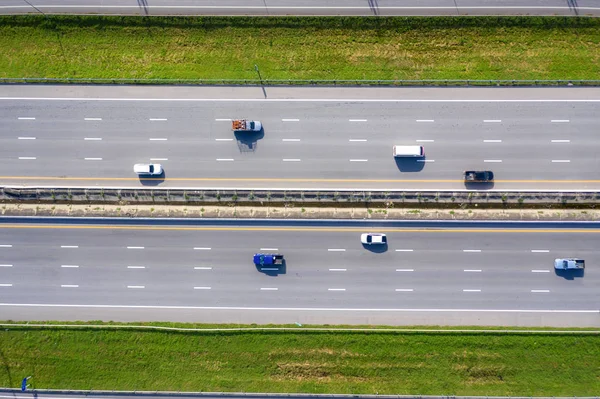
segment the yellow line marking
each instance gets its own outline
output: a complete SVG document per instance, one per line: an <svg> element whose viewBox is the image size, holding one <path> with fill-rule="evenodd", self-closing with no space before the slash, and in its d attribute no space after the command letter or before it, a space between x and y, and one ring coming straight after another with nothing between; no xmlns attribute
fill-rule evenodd
<svg viewBox="0 0 600 399"><path fill-rule="evenodd" d="M89 230L93 229L104 230L139 230L162 231L236 231L301 232L364 232L365 228L356 227L340 228L296 227L207 227L196 226L194 227L162 226L136 226L88 225L42 225L0 224L0 229L70 229ZM600 229L507 229L475 228L471 229L459 228L377 228L376 230L382 232L390 232L405 233L409 232L436 233L589 233L596 234L600 233Z"/></svg>
<svg viewBox="0 0 600 399"><path fill-rule="evenodd" d="M121 178L113 177L45 177L23 176L0 176L0 180L31 180L54 181L155 181L200 181L225 182L307 182L370 183L464 183L463 179L360 179L325 179L303 178L213 178L209 177L203 178L148 178L126 177ZM600 180L554 180L546 179L544 180L495 180L495 183L517 183L521 184L542 183L577 184L586 183L600 183Z"/></svg>

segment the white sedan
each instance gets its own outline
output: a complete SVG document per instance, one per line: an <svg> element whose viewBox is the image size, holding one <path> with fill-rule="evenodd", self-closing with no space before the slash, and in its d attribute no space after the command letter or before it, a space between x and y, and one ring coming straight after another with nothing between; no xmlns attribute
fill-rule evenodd
<svg viewBox="0 0 600 399"><path fill-rule="evenodd" d="M365 233L361 235L361 243L366 245L379 244L387 244L387 239L386 234L380 233Z"/></svg>
<svg viewBox="0 0 600 399"><path fill-rule="evenodd" d="M163 171L161 164L135 164L133 168L134 172L139 175L150 175L155 176L160 175L164 172Z"/></svg>

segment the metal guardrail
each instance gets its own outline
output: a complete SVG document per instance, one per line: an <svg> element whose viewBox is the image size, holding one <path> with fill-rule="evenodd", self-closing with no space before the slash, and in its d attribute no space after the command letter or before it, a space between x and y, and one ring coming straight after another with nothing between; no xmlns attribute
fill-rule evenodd
<svg viewBox="0 0 600 399"><path fill-rule="evenodd" d="M363 86L398 87L537 87L595 87L600 86L600 80L462 80L458 79L428 80L343 80L331 79L327 80L311 79L300 80L290 79L168 79L104 78L24 78L0 78L0 84L82 84L115 85L158 85L225 86L332 86L342 87Z"/></svg>

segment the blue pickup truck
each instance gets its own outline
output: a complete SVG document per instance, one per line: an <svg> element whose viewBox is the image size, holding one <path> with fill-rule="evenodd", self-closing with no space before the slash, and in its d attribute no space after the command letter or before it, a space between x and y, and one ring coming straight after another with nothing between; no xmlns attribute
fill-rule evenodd
<svg viewBox="0 0 600 399"><path fill-rule="evenodd" d="M253 255L253 260L255 265L283 265L284 258L282 254L266 254L258 253Z"/></svg>

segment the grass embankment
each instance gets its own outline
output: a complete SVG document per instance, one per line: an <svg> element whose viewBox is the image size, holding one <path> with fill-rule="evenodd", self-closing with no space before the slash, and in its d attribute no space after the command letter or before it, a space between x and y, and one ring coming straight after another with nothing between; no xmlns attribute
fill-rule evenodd
<svg viewBox="0 0 600 399"><path fill-rule="evenodd" d="M111 389L210 391L342 393L492 395L553 396L596 395L600 390L600 336L539 333L520 333L505 335L501 333L369 332L310 332L304 331L272 332L179 332L128 330L54 330L31 328L3 327L0 336L0 386L18 387L23 376L33 375L33 388Z"/></svg>
<svg viewBox="0 0 600 399"><path fill-rule="evenodd" d="M587 79L600 79L600 18L517 17L385 18L346 17L340 18L286 17L274 18L222 17L180 18L174 17L152 17L51 16L48 20L40 16L0 16L0 77L203 79L256 79L255 63L259 66L263 79Z"/></svg>

